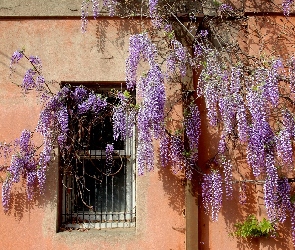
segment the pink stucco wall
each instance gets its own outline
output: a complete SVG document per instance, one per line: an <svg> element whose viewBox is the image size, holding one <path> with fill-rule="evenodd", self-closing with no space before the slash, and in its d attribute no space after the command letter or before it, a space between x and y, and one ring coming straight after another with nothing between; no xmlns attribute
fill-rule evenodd
<svg viewBox="0 0 295 250"><path fill-rule="evenodd" d="M106 19L102 18L89 23L87 34L82 34L80 30L80 21L78 17L67 20L42 19L38 20L12 19L0 21L0 32L1 36L0 47L0 141L11 141L20 136L21 131L25 128L33 130L37 123L40 107L34 95L24 96L13 82L20 83L25 69L28 65L20 64L13 76L9 78L9 58L16 49L25 48L27 54L38 55L43 63L44 76L48 80L57 82L64 81L125 81L125 60L127 53L129 34L140 32L137 20ZM92 230L84 232L57 232L58 208L58 156L48 168L46 188L45 194L37 197L32 202L27 202L25 189L22 183L13 188L11 210L6 214L0 208L0 249L165 249L181 250L185 248L184 187L180 176L173 175L169 170L156 167L154 171L137 178L137 189L136 205L137 215L136 228L107 230ZM58 84L54 83L51 88L56 91Z"/></svg>
<svg viewBox="0 0 295 250"><path fill-rule="evenodd" d="M243 222L249 214L254 214L260 220L267 217L263 196L264 196L263 185L250 183L246 183L246 192L247 198L245 204L239 204L240 183L235 183L233 187L234 191L232 200L226 200L225 194L223 197L223 204L217 222L212 222L210 217L205 213L202 204L199 208L199 249L203 250L214 249L242 249L246 250L275 249L295 249L292 242L290 216L287 219L284 224L279 224L277 228L277 235L275 238L241 239L232 236L231 234L235 229L234 224L238 222ZM230 33L239 43L244 50L245 54L259 58L263 58L270 55L274 57L279 57L286 60L294 54L294 43L295 33L293 32L295 20L294 16L287 19L281 15L279 7L274 8L279 14L266 14L266 7L271 6L264 1L254 1L245 1L246 6L246 11L250 11L248 19L243 21L242 25L238 25L239 32L235 33ZM210 126L206 117L207 114L204 100L200 100L199 105L202 117L202 131L199 148L199 165L205 172L209 170L207 163L211 159L216 155L219 138L222 131L222 127L216 128ZM249 166L246 159L246 145L242 146L238 146L232 152L235 156L233 163L235 167L239 169L246 179L251 180L255 179ZM294 177L294 171L290 171L290 177ZM239 1L232 1L239 6ZM236 180L239 180L240 176L236 175ZM278 5L282 1L276 1ZM199 204L201 204L201 198L199 198ZM234 24L231 28L235 29ZM269 7L268 10L273 9Z"/></svg>
<svg viewBox="0 0 295 250"><path fill-rule="evenodd" d="M137 223L135 229L121 229L79 232L58 232L58 164L57 156L49 168L45 195L37 196L35 200L27 203L25 188L21 183L13 189L11 209L7 215L0 208L0 249L164 249L186 249L186 228L197 228L195 237L198 238L199 249L253 249L293 249L289 224L279 228L279 236L275 238L245 241L228 236L233 229L233 224L245 218L247 214L255 214L261 218L266 216L263 206L263 198L262 186L247 185L249 198L244 206L237 203L239 184L234 187L234 201L224 201L218 222L211 222L209 216L205 214L199 197L199 214L192 219L185 221L185 189L181 176L173 175L170 170L157 167L153 172L137 178ZM21 63L14 75L10 78L9 59L13 52L24 47L28 54L38 55L42 59L45 79L55 82L66 81L125 81L125 59L127 55L128 39L130 34L142 32L147 27L139 25L139 19L129 20L100 18L89 23L87 34L80 34L80 18L56 19L52 18L30 19L13 18L0 19L0 136L0 141L11 141L19 136L24 127L33 130L37 123L40 107L34 96L24 96L13 82L20 84L26 65ZM285 36L284 40L273 35L279 30L268 27L266 23L274 21L280 22L281 17L268 17L269 21L251 15L246 24L249 33L240 42L245 48L246 53L254 55L259 51L259 39L251 35L256 27L262 31L268 44L267 49L280 44L275 50L284 57L287 51L292 52L294 35ZM206 122L206 113L203 100L199 103L202 116L202 133L199 151L200 158L199 166L206 170L206 162L216 153L219 131L211 128ZM263 0L247 0L246 11L253 13L258 10L267 11ZM200 191L194 187L193 196L200 197ZM249 171L245 161L239 160L239 164ZM241 1L233 0L236 5L240 7ZM54 83L51 88L58 89L58 84ZM289 25L295 23L293 16ZM199 184L198 179L195 184Z"/></svg>

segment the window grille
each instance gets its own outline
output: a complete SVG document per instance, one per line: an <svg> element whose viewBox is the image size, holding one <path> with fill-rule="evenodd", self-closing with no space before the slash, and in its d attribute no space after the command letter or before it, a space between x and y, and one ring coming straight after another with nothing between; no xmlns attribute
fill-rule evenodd
<svg viewBox="0 0 295 250"><path fill-rule="evenodd" d="M103 122L99 123L92 128L88 142L88 147L79 151L79 157L71 163L71 171L67 171L66 165L62 169L62 188L61 223L63 228L94 228L98 229L113 228L135 227L136 212L135 207L135 161L134 157L135 147L135 142L134 138L129 138L125 141L119 140L114 142L111 116L106 116ZM106 165L106 155L105 151L106 145L111 142L114 144L113 164L111 167Z"/></svg>

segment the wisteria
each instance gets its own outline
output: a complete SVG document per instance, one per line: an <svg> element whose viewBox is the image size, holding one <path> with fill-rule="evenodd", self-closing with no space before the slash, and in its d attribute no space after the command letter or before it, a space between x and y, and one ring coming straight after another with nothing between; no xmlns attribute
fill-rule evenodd
<svg viewBox="0 0 295 250"><path fill-rule="evenodd" d="M218 151L220 154L224 154L226 151L226 137L224 132L221 136L220 140L219 141L218 147Z"/></svg>
<svg viewBox="0 0 295 250"><path fill-rule="evenodd" d="M88 20L87 18L89 14L88 11L89 6L89 2L88 0L84 0L82 3L81 8L81 16L82 24L81 29L83 33L86 32Z"/></svg>
<svg viewBox="0 0 295 250"><path fill-rule="evenodd" d="M278 211L278 218L279 222L283 223L286 219L288 212L292 212L293 208L293 204L291 202L291 198L290 200L291 194L291 188L289 183L288 182L288 178L284 177L285 178L281 178L278 180L277 193L279 206Z"/></svg>
<svg viewBox="0 0 295 250"><path fill-rule="evenodd" d="M187 52L185 47L178 41L174 39L170 41L173 48L175 59L174 59L177 64L178 65L179 65L180 74L183 78L186 74L186 70L187 58ZM172 68L172 66L169 67Z"/></svg>
<svg viewBox="0 0 295 250"><path fill-rule="evenodd" d="M277 198L278 181L279 179L278 175L277 170L274 164L274 156L271 154L267 154L266 157L266 171L267 175L264 186L264 197L265 205L268 217L271 222L275 222L278 218L278 214L277 211L278 209L277 204L278 196Z"/></svg>
<svg viewBox="0 0 295 250"><path fill-rule="evenodd" d="M293 4L294 0L283 0L282 5L283 11L285 16L289 16L292 4Z"/></svg>
<svg viewBox="0 0 295 250"><path fill-rule="evenodd" d="M293 160L292 159L293 152L292 145L292 140L291 142L292 136L291 131L287 128L286 127L282 129L277 136L277 138L276 142L278 155L286 165L288 165L292 164Z"/></svg>
<svg viewBox="0 0 295 250"><path fill-rule="evenodd" d="M188 139L191 156L192 159L196 162L198 158L198 151L199 139L201 131L201 122L200 113L198 107L195 105L191 105L188 110L188 113L185 118L184 121L185 132Z"/></svg>
<svg viewBox="0 0 295 250"><path fill-rule="evenodd" d="M105 151L106 155L106 165L108 168L112 167L113 163L113 158L114 148L113 144L107 144Z"/></svg>
<svg viewBox="0 0 295 250"><path fill-rule="evenodd" d="M184 147L183 142L181 136L177 135L173 135L171 138L171 146L170 148L171 152L172 170L175 174L176 173L181 170L185 165L185 158L183 154L184 150Z"/></svg>
<svg viewBox="0 0 295 250"><path fill-rule="evenodd" d="M218 10L222 13L232 12L233 10L233 9L230 5L226 4L221 4L218 9Z"/></svg>
<svg viewBox="0 0 295 250"><path fill-rule="evenodd" d="M232 165L230 161L225 159L226 158L222 158L221 160L221 164L223 167L224 176L225 186L225 191L227 199L231 199L233 196L233 177L232 175L233 169Z"/></svg>
<svg viewBox="0 0 295 250"><path fill-rule="evenodd" d="M109 12L110 17L111 16L114 16L115 15L116 5L118 4L117 0L103 0L103 6L107 8Z"/></svg>
<svg viewBox="0 0 295 250"><path fill-rule="evenodd" d="M14 70L15 68L15 64L17 64L18 63L20 59L22 59L24 55L22 51L21 51L18 50L14 52L11 58L10 65L11 70Z"/></svg>
<svg viewBox="0 0 295 250"><path fill-rule="evenodd" d="M136 165L139 176L153 170L158 159L155 153L159 154L159 161L163 167L170 167L174 173L184 173L188 180L203 173L202 195L205 211L211 214L212 221L217 221L222 202L223 188L224 184L226 199L232 198L235 187L235 183L239 183L240 203L244 204L246 200L246 182L237 161L231 160L238 154L245 157L254 177L249 183L259 180L263 182L265 208L269 219L273 223L283 223L290 215L291 221L292 236L295 243L295 210L290 198L293 191L289 182L293 161L293 147L295 136L295 121L293 116L295 85L295 60L293 56L287 63L278 57L268 57L261 53L254 64L242 60L243 53L236 54L234 46L227 46L219 31L211 27L212 23L205 25L207 17L197 26L187 28L182 22L182 28L194 39L189 39L191 51L185 43L180 31L173 30L175 23L170 21L172 15L177 23L181 18L173 12L165 14L159 5L158 0L149 0L141 11L141 16L150 16L152 24L142 34L132 34L129 39L129 47L125 70L127 91L113 91L110 95L98 94L99 90L90 90L86 87L63 85L59 91L51 92L42 73L42 62L38 56L26 56L24 50L15 51L10 62L10 67L13 73L18 62L25 57L31 66L25 72L21 87L26 95L34 89L38 92L43 106L35 132L24 130L14 147L10 144L0 144L4 158L11 158L9 166L3 168L8 173L2 187L2 203L5 211L9 210L9 202L13 184L26 180L28 200L33 198L35 188L39 188L40 194L44 193L48 168L52 159L53 151L57 146L63 167L68 171L72 171L73 162L79 162L79 154L82 150L87 156L93 130L108 120L112 131L109 141L99 141L97 148L105 153L107 170L114 164L115 145L129 139L136 130ZM93 17L97 18L101 9L109 11L110 16L114 16L122 3L115 0L102 0L102 7L97 0L84 0L81 7L82 32L86 32L88 19L92 8ZM199 146L201 131L201 111L207 115L208 125L202 122L202 129L208 127L218 145L212 146L215 155L202 166L198 166ZM183 104L184 113L178 117L180 123L175 125L173 104L167 105L166 89L181 87L175 102ZM240 13L228 4L215 2L216 21L224 20L231 16L241 18ZM294 0L283 0L282 7L286 17L290 14ZM42 145L38 147L33 144L32 139L33 133L40 133L43 138ZM136 105L129 93L136 90ZM204 100L205 108L200 111L198 106ZM212 170L209 174L204 174L206 165ZM163 51L160 45L161 41L167 46ZM240 182L235 180L235 174L240 175ZM190 20L197 20L191 13ZM237 151L246 149L246 154ZM159 34L160 40L153 39ZM159 152L155 146L159 142Z"/></svg>
<svg viewBox="0 0 295 250"><path fill-rule="evenodd" d="M170 137L165 133L161 139L160 142L160 155L161 165L162 167L166 167L169 166L170 160L171 162L170 155L170 146L171 142L170 141Z"/></svg>
<svg viewBox="0 0 295 250"><path fill-rule="evenodd" d="M202 189L202 197L205 210L207 214L209 214L211 210L211 215L212 221L217 221L218 219L218 214L221 208L222 204L222 193L223 195L222 186L222 179L221 175L217 172L212 171L212 173L204 175L202 185L201 183Z"/></svg>
<svg viewBox="0 0 295 250"><path fill-rule="evenodd" d="M155 45L151 43L150 39L148 37L147 33L143 33L143 34L134 35L130 37L129 42L129 55L126 61L126 77L127 87L129 90L133 90L136 85L137 81L137 70L140 59L147 60L149 64L151 67L155 65L155 58L157 53Z"/></svg>
<svg viewBox="0 0 295 250"><path fill-rule="evenodd" d="M9 209L9 203L11 194L12 180L11 182L10 177L8 174L8 176L4 182L2 186L2 205L4 209L4 211L8 211Z"/></svg>
<svg viewBox="0 0 295 250"><path fill-rule="evenodd" d="M129 52L129 56L126 62L127 88L132 90L136 85L138 93L141 98L141 104L137 115L138 141L137 158L138 170L141 175L145 171L143 169L152 170L154 165L153 161L154 157L153 158L154 151L151 138L160 139L164 132L164 110L166 98L164 83L164 75L161 70L160 66L156 63L157 52L153 43L151 42L146 33L130 37ZM149 68L148 72L137 81L137 70L139 62L141 58L148 62Z"/></svg>

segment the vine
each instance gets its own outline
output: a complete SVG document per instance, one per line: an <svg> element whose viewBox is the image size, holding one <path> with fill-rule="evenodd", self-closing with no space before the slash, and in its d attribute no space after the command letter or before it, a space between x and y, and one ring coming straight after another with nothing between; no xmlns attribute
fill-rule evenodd
<svg viewBox="0 0 295 250"><path fill-rule="evenodd" d="M293 145L295 137L294 101L294 56L287 59L274 56L247 56L240 46L224 42L214 27L214 22L229 21L246 22L247 18L243 12L226 3L214 1L213 6L215 14L205 16L198 27L196 22L203 6L195 3L192 10L184 18L176 14L182 11L181 7L169 2L150 1L141 7L145 10L145 15L151 18L152 27L142 33L129 36L129 54L126 60L126 91L114 90L104 96L84 87L78 86L64 86L55 94L51 91L42 74L41 60L34 56L27 57L23 51L16 51L12 56L10 66L13 72L16 65L22 58L26 58L32 66L25 74L21 87L26 94L33 90L37 91L43 105L36 131L23 131L20 138L11 144L1 144L2 156L7 159L11 156L11 164L3 167L7 172L2 191L2 203L5 210L9 209L10 190L13 184L19 182L21 176L26 178L28 198L32 199L32 189L37 182L40 190L44 192L46 173L54 145L58 144L64 168L78 175L71 167L71 163L79 158L77 152L88 147L87 140L82 142L82 128L89 126L83 133L83 137L89 139L91 129L104 122L107 117L111 117L114 138L104 143L108 166L112 166L114 151L113 143L131 137L133 125L138 128L137 167L139 176L154 169L154 140L160 140L160 164L165 167L171 166L173 173L184 171L188 179L201 178L202 197L205 210L215 222L222 207L223 182L227 199L231 199L233 195L233 183L240 183L240 201L245 203L246 195L244 183L247 181L235 165L234 152L238 147L245 149L247 163L251 170L255 181L263 181L264 201L269 221L264 220L260 223L251 215L245 222L236 224L237 230L234 235L244 237L268 236L273 232L275 223L283 223L289 215L291 219L292 238L295 243L294 205L291 201L291 186L287 178L293 175ZM221 129L217 154L208 162L209 170L198 166L198 148L201 131L201 116L197 103L204 99L209 126ZM180 129L170 128L165 85L177 82L181 84L181 91L179 100L185 104L185 110ZM91 3L94 19L99 15L98 1L86 1L82 2L82 31L85 32ZM124 3L108 0L103 2L103 8L108 9L111 16L116 15L116 10L122 7ZM156 31L168 47L163 51L152 39ZM43 145L38 147L31 140L34 132L39 132L43 137ZM284 0L281 7L287 17L290 13L293 1ZM196 86L191 86L189 76L192 71L199 72ZM140 74L138 65L143 62L148 67L147 72ZM139 101L136 105L131 94L136 89ZM180 20L187 17L186 22ZM140 14L143 18L142 8Z"/></svg>

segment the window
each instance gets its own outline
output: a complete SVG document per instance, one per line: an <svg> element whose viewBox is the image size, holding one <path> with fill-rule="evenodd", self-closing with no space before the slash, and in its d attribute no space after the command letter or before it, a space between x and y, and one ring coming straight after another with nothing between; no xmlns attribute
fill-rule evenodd
<svg viewBox="0 0 295 250"><path fill-rule="evenodd" d="M136 215L135 206L135 161L134 157L135 147L135 142L134 138L129 138L124 141L122 140L114 141L111 113L110 112L97 122L90 128L88 123L84 121L83 126L79 128L82 132L88 130L80 144L86 145L79 150L79 155L70 163L71 167L63 166L61 169L61 194L61 222L62 228L95 228L97 229L135 227L135 219ZM114 148L113 159L113 163L110 167L106 161L106 148L107 144L112 144ZM91 87L97 93L108 95L110 88L104 88ZM115 104L116 101L114 97L107 97L107 101ZM72 171L68 171L69 167Z"/></svg>

